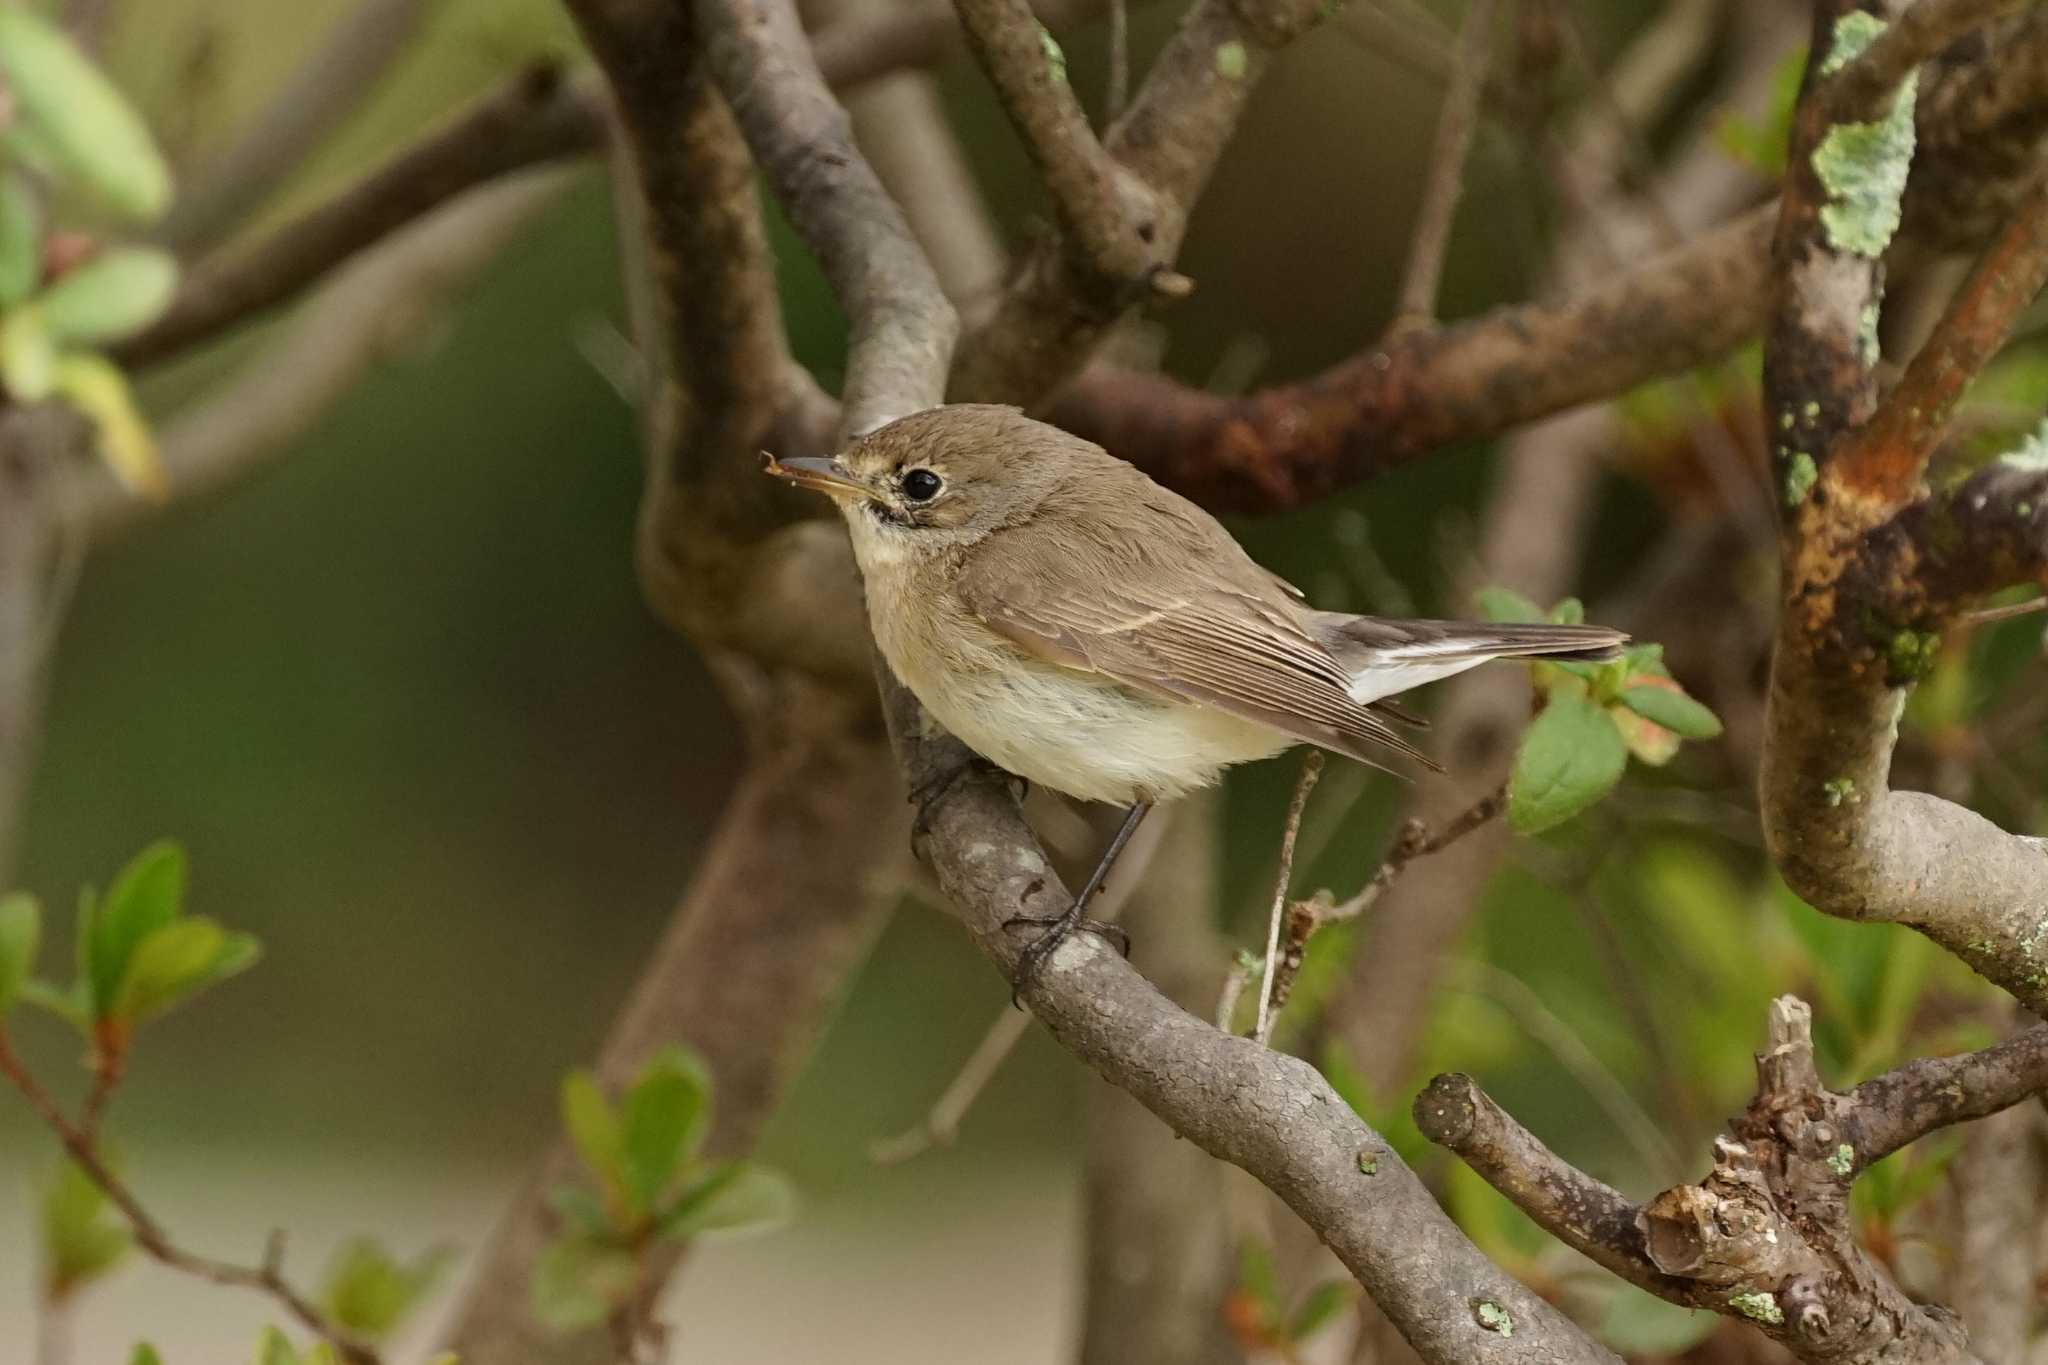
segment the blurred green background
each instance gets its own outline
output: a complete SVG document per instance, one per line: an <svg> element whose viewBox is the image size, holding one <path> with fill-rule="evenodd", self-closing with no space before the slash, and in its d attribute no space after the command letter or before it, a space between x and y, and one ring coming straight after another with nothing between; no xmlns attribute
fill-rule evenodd
<svg viewBox="0 0 2048 1365"><path fill-rule="evenodd" d="M244 484L170 509L92 554L52 661L49 712L17 879L61 907L160 835L191 850L194 910L260 935L261 967L147 1033L113 1119L132 1175L168 1223L213 1252L252 1257L271 1226L294 1228L297 1263L311 1267L344 1232L379 1231L400 1248L476 1241L552 1123L559 1074L587 1057L683 886L736 771L738 737L690 650L643 608L628 554L639 470L634 417L585 351L622 318L605 181L591 167L568 196L310 431ZM1047 1360L1066 1335L1075 1298L1079 1069L1034 1033L971 1117L959 1147L886 1171L869 1165L866 1143L913 1123L1006 1001L1006 989L942 914L911 902L879 942L765 1149L807 1196L797 1228L696 1258L674 1309L683 1361ZM1900 1048L1933 960L1911 939L1822 922L1762 878L1757 849L1702 827L1604 807L1501 877L1473 934L1473 954L1522 981L1692 1169L1718 1116L1743 1102L1764 999L1792 985L1820 989L1831 1062L1872 1071ZM1384 325L1432 128L1435 83L1366 50L1340 19L1298 44L1261 92L1195 221L1183 263L1201 289L1171 313L1170 369L1195 382L1256 355L1262 379L1299 375L1349 352ZM130 0L113 32L108 62L185 165L200 164L313 46L350 0ZM329 191L527 59L575 51L568 23L544 0L447 0L412 50L262 221ZM1375 550L1423 610L1464 611L1442 595L1487 484L1488 450L1450 451L1310 513L1238 527L1267 561L1333 606L1367 604L1331 551L1331 516L1363 515ZM1488 995L1445 991L1431 1059L1481 1074L1499 1098L1579 1163L1643 1191L1650 1160L1586 1114L1585 1074ZM1445 297L1447 317L1527 294L1554 211L1525 158L1490 134L1480 142ZM136 1267L83 1305L79 1361L103 1361L146 1331L173 1363L241 1357L263 1305ZM52 1152L19 1105L0 1103L0 1362L25 1361L31 1290L30 1189ZM955 60L938 73L977 174L1011 241L1024 240L1040 207L1016 146L970 65ZM1255 920L1292 765L1253 769L1231 788L1224 905ZM1377 777L1303 884L1353 888L1376 864L1396 790ZM1606 493L1588 595L1624 574L1660 526L1641 491L1617 484ZM841 338L814 272L789 248L786 305L800 355L831 381ZM152 382L144 392L163 413L276 340L267 324ZM1642 1037L1615 988L1616 951L1642 995L1691 1003L1668 1040ZM1449 1188L1495 1250L1532 1259L1540 1244L1455 1177ZM50 1028L26 1034L31 1059L76 1086L75 1044ZM1712 763L1684 761L1654 781L1749 801ZM1075 87L1102 88L1101 32L1088 25L1068 39ZM1641 15L1619 3L1585 7L1604 51ZM774 1286L807 1308L766 1322L745 1304ZM1169 8L1149 5L1136 19L1142 53L1171 29ZM1672 1115L1658 1050L1679 1060L1686 1115ZM970 1297L996 1277L1044 1291Z"/></svg>

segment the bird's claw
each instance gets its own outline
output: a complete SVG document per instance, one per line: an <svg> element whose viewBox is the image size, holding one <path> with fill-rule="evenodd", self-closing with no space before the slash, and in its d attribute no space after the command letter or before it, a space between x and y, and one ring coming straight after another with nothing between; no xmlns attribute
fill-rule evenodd
<svg viewBox="0 0 2048 1365"><path fill-rule="evenodd" d="M1036 926L1043 930L1021 950L1011 981L1013 1006L1022 1008L1021 993L1039 974L1059 946L1076 930L1094 934L1110 942L1125 957L1129 957L1130 939L1128 932L1120 926L1107 921L1084 918L1078 903L1058 916L1036 915L1015 915L1004 922L1005 929L1014 929L1020 926Z"/></svg>

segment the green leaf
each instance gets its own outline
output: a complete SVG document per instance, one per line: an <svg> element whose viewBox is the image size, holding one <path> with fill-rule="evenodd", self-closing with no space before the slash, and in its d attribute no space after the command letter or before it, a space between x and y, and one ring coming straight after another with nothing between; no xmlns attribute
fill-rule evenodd
<svg viewBox="0 0 2048 1365"><path fill-rule="evenodd" d="M1260 1308L1263 1316L1269 1324L1277 1321L1280 1313L1279 1289L1271 1249L1262 1242L1248 1241L1240 1245L1238 1284L1240 1290Z"/></svg>
<svg viewBox="0 0 2048 1365"><path fill-rule="evenodd" d="M144 1342L137 1344L130 1358L129 1365L163 1365L160 1355L150 1343Z"/></svg>
<svg viewBox="0 0 2048 1365"><path fill-rule="evenodd" d="M171 195L171 172L144 124L115 87L61 28L22 7L0 7L0 70L15 104L16 127L9 131L52 171L88 190L111 209L139 222L154 218L166 208Z"/></svg>
<svg viewBox="0 0 2048 1365"><path fill-rule="evenodd" d="M587 1168L605 1188L623 1198L626 1188L625 1165L618 1117L590 1073L578 1070L564 1077L561 1098L563 1121L573 1143Z"/></svg>
<svg viewBox="0 0 2048 1365"><path fill-rule="evenodd" d="M171 841L161 841L143 850L123 869L102 901L81 911L87 925L86 961L96 1013L109 1014L137 946L154 932L172 923L182 912L187 876L184 850Z"/></svg>
<svg viewBox="0 0 2048 1365"><path fill-rule="evenodd" d="M375 1343L386 1338L441 1280L453 1257L447 1249L431 1249L407 1264L393 1259L375 1239L357 1238L341 1246L331 1261L321 1288L320 1301L331 1318L347 1329Z"/></svg>
<svg viewBox="0 0 2048 1365"><path fill-rule="evenodd" d="M126 490L159 501L168 493L168 475L161 462L155 439L135 400L125 373L105 358L93 352L73 352L59 356L52 389L93 421L99 455Z"/></svg>
<svg viewBox="0 0 2048 1365"><path fill-rule="evenodd" d="M255 1365L305 1365L300 1354L287 1337L277 1327L267 1327L259 1343L255 1357Z"/></svg>
<svg viewBox="0 0 2048 1365"><path fill-rule="evenodd" d="M701 1143L708 1122L710 1078L702 1063L677 1048L667 1048L651 1060L623 1099L620 1123L620 1142L627 1193L634 1208L643 1212L654 1210L678 1171Z"/></svg>
<svg viewBox="0 0 2048 1365"><path fill-rule="evenodd" d="M1683 692L1666 687L1638 684L1625 689L1620 699L1624 706L1654 723L1687 739L1704 740L1720 736L1723 726L1711 710Z"/></svg>
<svg viewBox="0 0 2048 1365"><path fill-rule="evenodd" d="M1510 778L1508 813L1512 827L1524 834L1538 833L1565 822L1604 796L1616 784L1626 764L1627 752L1619 731L1601 707L1584 698L1556 692L1525 735Z"/></svg>
<svg viewBox="0 0 2048 1365"><path fill-rule="evenodd" d="M59 354L44 324L40 312L33 304L21 304L0 315L0 378L10 395L20 403L27 404L43 401L56 389Z"/></svg>
<svg viewBox="0 0 2048 1365"><path fill-rule="evenodd" d="M0 899L0 1013L4 1013L20 996L32 973L39 946L41 929L41 906L34 896L17 891Z"/></svg>
<svg viewBox="0 0 2048 1365"><path fill-rule="evenodd" d="M0 308L11 308L23 302L34 291L42 275L42 214L37 198L17 174L0 175Z"/></svg>
<svg viewBox="0 0 2048 1365"><path fill-rule="evenodd" d="M1549 620L1555 623L1575 625L1583 624L1585 619L1584 605L1577 597L1566 597L1556 604L1549 615Z"/></svg>
<svg viewBox="0 0 2048 1365"><path fill-rule="evenodd" d="M1308 1293L1294 1311L1287 1324L1287 1336L1290 1341L1298 1342L1310 1337L1356 1300L1359 1289L1354 1281L1332 1279L1319 1284Z"/></svg>
<svg viewBox="0 0 2048 1365"><path fill-rule="evenodd" d="M797 1201L794 1188L783 1175L748 1162L737 1162L714 1168L693 1181L659 1220L663 1236L677 1238L772 1231L786 1224L794 1215Z"/></svg>
<svg viewBox="0 0 2048 1365"><path fill-rule="evenodd" d="M107 1217L107 1201L101 1190L75 1162L65 1160L45 1189L41 1208L43 1268L47 1293L51 1299L60 1299L113 1268L132 1247L131 1231Z"/></svg>
<svg viewBox="0 0 2048 1365"><path fill-rule="evenodd" d="M36 298L48 332L59 344L94 345L118 340L153 322L169 304L176 289L178 269L174 256L159 248L117 247L106 250L59 278Z"/></svg>
<svg viewBox="0 0 2048 1365"><path fill-rule="evenodd" d="M1475 605L1487 621L1506 623L1542 623L1548 620L1548 615L1530 599L1512 590L1495 586L1480 588L1474 595Z"/></svg>
<svg viewBox="0 0 2048 1365"><path fill-rule="evenodd" d="M252 935L226 932L211 918L184 918L151 933L135 948L107 1014L134 1023L161 1013L201 990L248 968L261 954Z"/></svg>
<svg viewBox="0 0 2048 1365"><path fill-rule="evenodd" d="M622 1248L581 1238L564 1238L546 1247L536 1264L531 1287L533 1312L544 1322L562 1331L591 1327L603 1322L616 1307L626 1302L639 1286L640 1272L635 1256Z"/></svg>

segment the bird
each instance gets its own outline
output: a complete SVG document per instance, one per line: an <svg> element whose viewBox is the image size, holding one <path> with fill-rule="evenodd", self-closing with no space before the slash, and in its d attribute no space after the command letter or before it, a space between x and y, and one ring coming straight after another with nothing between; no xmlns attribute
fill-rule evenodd
<svg viewBox="0 0 2048 1365"><path fill-rule="evenodd" d="M978 755L1031 784L1124 808L1123 820L1081 892L1062 915L1013 917L1042 931L1020 951L1012 985L1020 991L1085 915L1086 908L1151 807L1216 783L1227 769L1306 743L1391 772L1390 759L1443 771L1394 727L1423 723L1393 699L1400 693L1496 659L1612 659L1629 637L1605 626L1394 619L1317 610L1289 582L1259 565L1210 513L1095 444L1005 405L953 404L925 409L878 426L831 457L767 455L766 473L836 500L864 583L872 634L889 667L929 713Z"/></svg>

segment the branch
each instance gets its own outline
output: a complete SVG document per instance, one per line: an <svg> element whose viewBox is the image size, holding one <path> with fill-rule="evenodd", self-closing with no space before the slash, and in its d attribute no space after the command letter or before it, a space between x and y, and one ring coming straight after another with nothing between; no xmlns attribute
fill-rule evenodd
<svg viewBox="0 0 2048 1365"><path fill-rule="evenodd" d="M1453 1151L1541 1227L1620 1277L1672 1303L1746 1318L1805 1362L1893 1359L1961 1364L1976 1361L1953 1314L1913 1304L1854 1240L1847 1193L1855 1175L1899 1146L1940 1127L1998 1111L2048 1085L2048 1027L2039 1027L1979 1054L1911 1063L1843 1095L1822 1088L1813 1058L1808 1009L1788 996L1772 1004L1767 1050L1758 1055L1757 1093L1728 1136L1716 1140L1714 1169L1700 1184L1677 1186L1640 1205L1571 1166L1518 1124L1466 1076L1439 1076L1415 1103L1414 1118L1426 1136Z"/></svg>
<svg viewBox="0 0 2048 1365"><path fill-rule="evenodd" d="M1023 0L957 0L958 12L977 61L990 80L1050 194L1059 224L1069 243L1069 265L1097 291L1125 296L1155 279L1167 263L1158 246L1158 209L1152 189L1108 154L1096 138L1066 77L1065 59Z"/></svg>
<svg viewBox="0 0 2048 1365"><path fill-rule="evenodd" d="M159 444L174 501L197 495L247 473L317 421L439 301L490 259L568 186L568 172L535 172L487 185L436 210L338 271L279 340L224 386L173 415L158 431ZM94 540L119 532L158 506L133 497L96 465L68 482L60 515L78 533Z"/></svg>
<svg viewBox="0 0 2048 1365"><path fill-rule="evenodd" d="M436 0L365 0L332 26L314 53L249 122L238 140L191 175L155 235L158 241L182 255L219 238L272 194L340 124L361 106L365 96L419 30Z"/></svg>
<svg viewBox="0 0 2048 1365"><path fill-rule="evenodd" d="M796 228L818 259L852 326L844 401L843 429L854 435L941 401L958 319L899 211L851 142L845 112L834 102L790 6L775 0L704 0L699 9L710 65L761 168Z"/></svg>
<svg viewBox="0 0 2048 1365"><path fill-rule="evenodd" d="M292 1318L335 1348L346 1365L379 1365L380 1358L373 1348L349 1334L285 1279L282 1269L283 1238L274 1234L261 1266L249 1267L197 1255L180 1247L109 1165L94 1136L70 1120L14 1051L4 1030L0 1028L0 1075L13 1085L72 1160L128 1222L138 1245L159 1264L220 1286L247 1288L266 1294Z"/></svg>
<svg viewBox="0 0 2048 1365"><path fill-rule="evenodd" d="M1801 103L1776 250L1786 291L1766 345L1765 389L1786 513L1783 533L1784 587L1761 776L1765 842L1791 887L1820 910L1845 917L1903 922L1930 936L2039 1013L2048 1011L2048 852L1937 796L1890 790L1889 771L1904 690L1920 675L1939 632L1956 620L1968 589L1994 587L2000 573L2038 577L2041 539L2032 505L1990 500L2037 484L2034 474L2006 466L1976 476L1965 496L1916 495L1924 466L1960 390L2000 345L2016 316L2048 277L2048 193L2037 184L1954 300L1893 394L1879 408L1872 376L1877 354L1865 340L1878 303L1884 233L1891 221L1885 196L1847 196L1844 174L1871 172L1876 186L1895 184L1904 150L1890 137L1828 125L1823 99L1811 89ZM1839 5L1817 31L1814 59L1822 64L1850 20ZM1983 541L1955 543L1944 534L1963 529L1986 531Z"/></svg>
<svg viewBox="0 0 2048 1365"><path fill-rule="evenodd" d="M1310 0L1282 0L1253 9L1222 0L1199 0L1157 59L1128 110L1103 139L1106 153L1152 191L1157 207L1151 247L1160 263L1170 263L1178 254L1188 216L1253 90L1279 50L1315 23L1321 10ZM1061 252L1047 244L1022 260L999 306L963 343L947 391L951 400L1038 403L1079 369L1102 336L1128 310L1129 291L1101 291Z"/></svg>
<svg viewBox="0 0 2048 1365"><path fill-rule="evenodd" d="M168 311L148 328L110 349L114 358L127 367L146 365L179 353L291 297L387 234L469 189L515 170L588 151L601 136L601 116L590 100L549 65L526 70L423 141L403 151L358 182L245 249L230 248L188 270Z"/></svg>
<svg viewBox="0 0 2048 1365"><path fill-rule="evenodd" d="M1398 292L1394 328L1425 324L1436 315L1436 302L1484 84L1495 21L1496 0L1475 0L1463 21L1456 59L1439 116L1429 175L1416 216L1406 268Z"/></svg>
<svg viewBox="0 0 2048 1365"><path fill-rule="evenodd" d="M2018 7L2022 0L1917 0L1859 55L1829 78L1819 97L1828 124L1866 122L1876 119L1902 82L1918 68L1973 30Z"/></svg>
<svg viewBox="0 0 2048 1365"><path fill-rule="evenodd" d="M1023 992L1026 1002L1057 1040L1205 1151L1240 1166L1281 1196L1325 1241L1360 1280L1428 1365L1535 1357L1565 1362L1611 1362L1614 1358L1471 1245L1397 1156L1304 1062L1216 1030L1161 996L1111 949L1078 935L1058 950ZM971 936L1002 972L1012 971L1022 940L1003 926L1012 916L1058 909L1070 896L1039 851L1000 778L973 771L932 807L930 832L921 849ZM922 737L915 704L899 692L884 709L912 784L966 760L957 741Z"/></svg>
<svg viewBox="0 0 2048 1365"><path fill-rule="evenodd" d="M1483 438L1593 399L1615 396L1649 380L1686 370L1735 348L1760 324L1768 214L1759 210L1558 304L1525 304L1500 309L1468 322L1396 336L1307 380L1233 397L1209 394L1162 378L1101 370L1086 372L1064 388L1050 404L1048 419L1103 446L1208 507L1242 513L1298 507L1461 441Z"/></svg>

